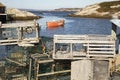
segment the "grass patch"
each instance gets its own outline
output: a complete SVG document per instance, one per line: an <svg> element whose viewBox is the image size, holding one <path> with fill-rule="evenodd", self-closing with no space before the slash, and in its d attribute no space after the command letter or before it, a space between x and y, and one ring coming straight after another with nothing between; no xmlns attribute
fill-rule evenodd
<svg viewBox="0 0 120 80"><path fill-rule="evenodd" d="M100 12L108 12L108 11L113 13L117 11L117 12L120 11L120 7L111 8L111 6L115 6L120 5L120 1L114 1L110 2L105 2L98 4L102 7L96 10Z"/></svg>

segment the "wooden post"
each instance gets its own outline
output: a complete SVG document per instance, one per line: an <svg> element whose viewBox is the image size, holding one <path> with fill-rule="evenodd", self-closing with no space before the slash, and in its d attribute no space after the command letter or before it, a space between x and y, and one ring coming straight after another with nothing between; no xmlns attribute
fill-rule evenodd
<svg viewBox="0 0 120 80"><path fill-rule="evenodd" d="M37 73L37 59L34 59L34 80L38 80Z"/></svg>
<svg viewBox="0 0 120 80"><path fill-rule="evenodd" d="M36 37L39 38L39 30L40 32L39 28L39 24L35 22L36 33Z"/></svg>
<svg viewBox="0 0 120 80"><path fill-rule="evenodd" d="M73 59L73 52L72 47L73 49L72 43L70 43L70 53Z"/></svg>
<svg viewBox="0 0 120 80"><path fill-rule="evenodd" d="M23 27L19 27L17 28L18 32L17 35L18 33L18 39L21 40L23 39Z"/></svg>
<svg viewBox="0 0 120 80"><path fill-rule="evenodd" d="M29 69L28 80L31 80L31 69L32 63L32 59L30 57L29 65Z"/></svg>
<svg viewBox="0 0 120 80"><path fill-rule="evenodd" d="M53 48L53 56L52 54L53 59L57 57L55 57L56 53L55 50L56 46L55 42L54 41Z"/></svg>
<svg viewBox="0 0 120 80"><path fill-rule="evenodd" d="M37 63L37 67L36 74L36 80L38 80L39 68L39 63Z"/></svg>
<svg viewBox="0 0 120 80"><path fill-rule="evenodd" d="M2 22L0 20L0 28L2 26Z"/></svg>
<svg viewBox="0 0 120 80"><path fill-rule="evenodd" d="M89 57L89 42L87 40L87 57ZM88 35L86 39L89 40L89 39Z"/></svg>

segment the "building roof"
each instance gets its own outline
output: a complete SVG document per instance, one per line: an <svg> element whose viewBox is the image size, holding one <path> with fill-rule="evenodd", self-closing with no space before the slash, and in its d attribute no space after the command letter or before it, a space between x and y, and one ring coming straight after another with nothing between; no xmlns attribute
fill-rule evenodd
<svg viewBox="0 0 120 80"><path fill-rule="evenodd" d="M0 1L0 7L5 7L5 5L3 5Z"/></svg>
<svg viewBox="0 0 120 80"><path fill-rule="evenodd" d="M110 21L118 27L120 27L120 19L114 19L110 20Z"/></svg>

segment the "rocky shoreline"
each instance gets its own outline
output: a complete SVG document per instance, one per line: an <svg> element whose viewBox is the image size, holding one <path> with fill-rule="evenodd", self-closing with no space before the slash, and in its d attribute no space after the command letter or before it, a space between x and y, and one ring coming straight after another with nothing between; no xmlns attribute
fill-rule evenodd
<svg viewBox="0 0 120 80"><path fill-rule="evenodd" d="M113 18L113 16L118 16L116 17L120 18L120 1L113 1L109 2L105 2L91 5L87 6L81 10L76 12L74 14L70 14L67 16L74 17L80 17L95 18Z"/></svg>
<svg viewBox="0 0 120 80"><path fill-rule="evenodd" d="M6 11L10 18L12 18L14 20L30 20L37 19L41 18L41 17L34 14L30 12L21 10L14 8L8 8Z"/></svg>

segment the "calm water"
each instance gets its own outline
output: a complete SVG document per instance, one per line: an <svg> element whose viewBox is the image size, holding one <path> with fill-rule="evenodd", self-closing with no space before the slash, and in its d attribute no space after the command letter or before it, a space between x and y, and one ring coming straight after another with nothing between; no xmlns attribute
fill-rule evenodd
<svg viewBox="0 0 120 80"><path fill-rule="evenodd" d="M41 25L41 30L40 35L43 36L53 37L54 34L104 34L108 35L111 34L111 24L109 20L107 19L103 19L87 18L81 18L71 17L67 17L67 13L68 14L72 12L54 12L47 11L43 12L35 12L35 14L45 17L38 20L38 21L42 26ZM48 29L46 26L46 21L59 20L59 19L63 19L65 20L65 24L64 27L60 27L52 29Z"/></svg>

